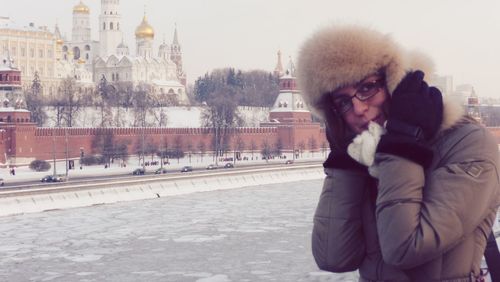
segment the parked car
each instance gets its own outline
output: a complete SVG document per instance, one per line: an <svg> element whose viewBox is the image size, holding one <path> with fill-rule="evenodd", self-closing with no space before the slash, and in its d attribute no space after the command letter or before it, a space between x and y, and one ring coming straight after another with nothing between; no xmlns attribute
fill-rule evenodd
<svg viewBox="0 0 500 282"><path fill-rule="evenodd" d="M66 179L64 175L45 175L41 180L41 182L62 182Z"/></svg>
<svg viewBox="0 0 500 282"><path fill-rule="evenodd" d="M206 169L209 170L217 169L218 168L215 164L211 164L207 166Z"/></svg>
<svg viewBox="0 0 500 282"><path fill-rule="evenodd" d="M193 170L192 166L184 166L183 168L182 166L181 172L189 172L193 171Z"/></svg>
<svg viewBox="0 0 500 282"><path fill-rule="evenodd" d="M294 163L293 160L288 160L284 163L287 164L293 164Z"/></svg>
<svg viewBox="0 0 500 282"><path fill-rule="evenodd" d="M132 173L134 175L144 175L145 173L145 169L143 168L139 168L135 169Z"/></svg>
<svg viewBox="0 0 500 282"><path fill-rule="evenodd" d="M163 174L167 173L167 169L163 168L158 168L157 170L156 168L155 174Z"/></svg>
<svg viewBox="0 0 500 282"><path fill-rule="evenodd" d="M224 166L224 168L234 168L234 167L233 163L226 163Z"/></svg>

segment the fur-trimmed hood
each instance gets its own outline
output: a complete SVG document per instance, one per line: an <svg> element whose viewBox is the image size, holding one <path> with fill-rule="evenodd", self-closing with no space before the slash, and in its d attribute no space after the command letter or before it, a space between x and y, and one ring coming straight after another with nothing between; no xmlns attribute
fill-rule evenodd
<svg viewBox="0 0 500 282"><path fill-rule="evenodd" d="M409 71L422 70L426 75L426 81L433 76L433 64L431 59L421 53L407 51L394 42L390 36L369 28L353 25L342 25L322 28L305 41L299 53L297 68L298 85L302 92L304 99L313 113L321 118L325 118L325 113L322 107L324 95L339 88L357 83L369 75L380 71L384 73L388 90L391 95L401 80ZM463 115L463 111L459 105L453 105L452 101L444 99L445 106L442 127L443 129L451 127Z"/></svg>

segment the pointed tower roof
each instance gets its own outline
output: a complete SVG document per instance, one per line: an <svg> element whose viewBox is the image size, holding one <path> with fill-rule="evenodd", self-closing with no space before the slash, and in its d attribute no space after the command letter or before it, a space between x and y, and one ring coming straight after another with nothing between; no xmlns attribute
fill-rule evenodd
<svg viewBox="0 0 500 282"><path fill-rule="evenodd" d="M56 43L59 45L61 45L65 42L62 39L62 38L57 22L55 25L54 34L56 39Z"/></svg>
<svg viewBox="0 0 500 282"><path fill-rule="evenodd" d="M173 40L172 45L179 45L178 38L177 30L177 26L175 23L175 27Z"/></svg>
<svg viewBox="0 0 500 282"><path fill-rule="evenodd" d="M294 64L291 56L289 56L289 61L286 72L286 75L288 75L292 77L296 77L295 72L296 71L295 66Z"/></svg>
<svg viewBox="0 0 500 282"><path fill-rule="evenodd" d="M276 66L274 70L274 74L279 77L280 76L282 76L284 72L283 71L283 67L281 57L281 52L282 51L278 50L277 55L277 62Z"/></svg>

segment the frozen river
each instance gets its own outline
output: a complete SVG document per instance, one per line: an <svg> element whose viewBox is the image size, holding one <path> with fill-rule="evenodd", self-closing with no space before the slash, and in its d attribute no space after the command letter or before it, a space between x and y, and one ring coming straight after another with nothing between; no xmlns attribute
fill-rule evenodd
<svg viewBox="0 0 500 282"><path fill-rule="evenodd" d="M318 270L311 255L310 240L313 213L319 196L322 180L317 180L199 193L141 201L128 202L0 218L0 281L186 281L214 282L237 281L357 281L357 273L341 274L330 274Z"/></svg>

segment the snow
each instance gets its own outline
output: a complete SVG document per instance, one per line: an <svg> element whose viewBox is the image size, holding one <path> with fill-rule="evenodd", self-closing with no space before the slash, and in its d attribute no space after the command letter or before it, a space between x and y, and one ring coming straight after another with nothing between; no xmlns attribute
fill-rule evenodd
<svg viewBox="0 0 500 282"><path fill-rule="evenodd" d="M114 204L5 217L0 218L0 233L3 237L0 249L0 281L206 281L355 281L358 273L334 274L319 271L312 258L310 246L310 235L314 210L321 188L322 180L315 180L280 184L264 185L239 189L199 193L141 201L125 202Z"/></svg>
<svg viewBox="0 0 500 282"><path fill-rule="evenodd" d="M167 120L165 127L174 128L182 128L186 127L193 128L202 127L201 116L203 109L202 107L165 107L155 111L158 116L161 110L166 114ZM244 122L244 126L249 127L258 127L260 122L268 120L269 112L269 108L261 107L238 107L238 110ZM74 127L99 127L101 122L101 112L99 108L93 107L88 107L83 109L75 116ZM131 107L127 109L123 108L112 108L113 117L112 119L116 124L116 116L120 116L121 122L120 127L132 127L134 123L134 111ZM56 115L54 108L48 107L45 109L48 118L43 127L54 127L56 123L55 119ZM154 117L149 114L146 116L147 124L152 126L158 124Z"/></svg>

